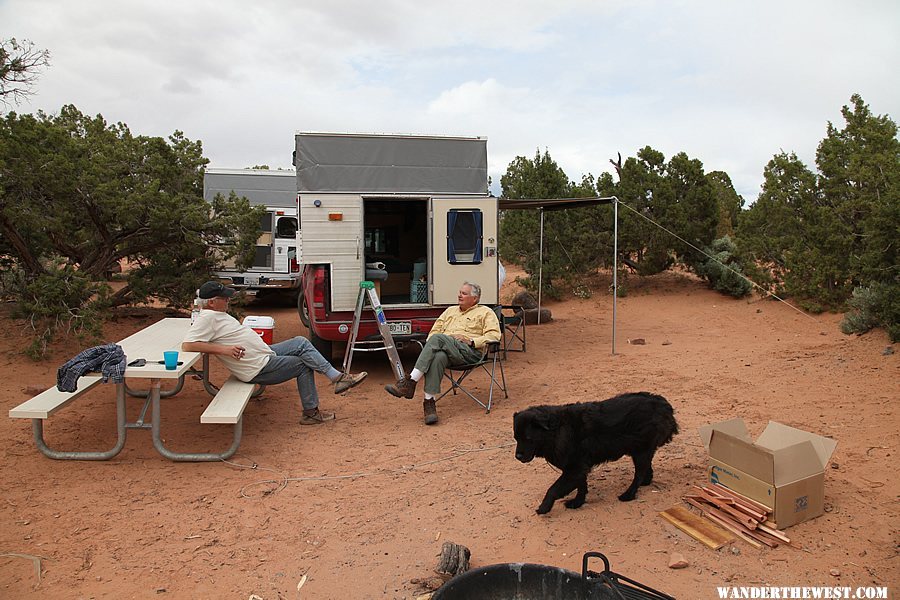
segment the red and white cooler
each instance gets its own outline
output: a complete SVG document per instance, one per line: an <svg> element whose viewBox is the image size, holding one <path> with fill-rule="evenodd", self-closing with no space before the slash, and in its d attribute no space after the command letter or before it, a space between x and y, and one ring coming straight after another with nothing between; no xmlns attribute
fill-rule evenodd
<svg viewBox="0 0 900 600"><path fill-rule="evenodd" d="M246 316L243 321L243 324L248 326L261 336L263 341L267 344L272 344L274 340L274 319L269 316Z"/></svg>

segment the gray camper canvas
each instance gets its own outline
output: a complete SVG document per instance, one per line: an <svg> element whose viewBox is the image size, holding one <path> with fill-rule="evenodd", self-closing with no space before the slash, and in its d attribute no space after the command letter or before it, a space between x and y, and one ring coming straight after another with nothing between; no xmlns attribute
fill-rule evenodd
<svg viewBox="0 0 900 600"><path fill-rule="evenodd" d="M484 138L419 137L407 136L302 133L296 136L296 157L298 188L299 192L412 194L421 195L487 195L487 144Z"/></svg>

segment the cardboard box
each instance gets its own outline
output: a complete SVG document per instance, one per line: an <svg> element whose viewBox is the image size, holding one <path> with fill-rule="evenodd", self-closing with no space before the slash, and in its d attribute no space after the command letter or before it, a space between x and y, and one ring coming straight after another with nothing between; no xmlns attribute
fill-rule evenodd
<svg viewBox="0 0 900 600"><path fill-rule="evenodd" d="M709 455L708 477L710 482L718 483L765 505L773 510L772 518L780 529L818 516L824 512L824 470L838 443L834 440L771 421L754 444L742 419L736 418L700 428L700 434Z"/></svg>
<svg viewBox="0 0 900 600"><path fill-rule="evenodd" d="M267 344L272 344L274 337L274 318L267 316L246 316L243 321L243 324L248 326L261 336L263 341Z"/></svg>

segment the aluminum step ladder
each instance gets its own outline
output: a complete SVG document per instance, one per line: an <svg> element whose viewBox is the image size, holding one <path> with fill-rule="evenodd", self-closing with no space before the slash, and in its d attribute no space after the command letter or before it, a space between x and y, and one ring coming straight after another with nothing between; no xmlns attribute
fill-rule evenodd
<svg viewBox="0 0 900 600"><path fill-rule="evenodd" d="M397 382L405 376L404 369L391 333L373 282L369 281L361 281L350 337L347 346L343 363L343 373L349 374L354 352L368 352L386 350ZM370 305L375 314L381 340L357 340L358 332L363 309L367 296Z"/></svg>

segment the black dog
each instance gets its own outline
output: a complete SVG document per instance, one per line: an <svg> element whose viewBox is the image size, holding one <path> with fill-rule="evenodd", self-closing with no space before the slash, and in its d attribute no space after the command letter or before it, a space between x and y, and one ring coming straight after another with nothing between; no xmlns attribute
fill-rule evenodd
<svg viewBox="0 0 900 600"><path fill-rule="evenodd" d="M543 457L552 465L562 470L560 477L551 485L536 512L540 514L548 513L555 502L577 488L577 494L564 504L569 508L578 508L584 503L587 491L587 475L596 464L616 460L626 455L632 456L635 468L634 479L628 489L618 497L620 501L630 501L635 498L638 487L652 483L652 460L657 448L669 442L678 430L672 407L664 397L644 392L623 394L604 401L551 406L535 406L514 414L514 436L517 442L516 458L525 464L535 457Z"/></svg>

